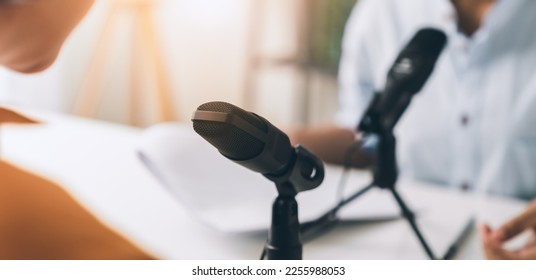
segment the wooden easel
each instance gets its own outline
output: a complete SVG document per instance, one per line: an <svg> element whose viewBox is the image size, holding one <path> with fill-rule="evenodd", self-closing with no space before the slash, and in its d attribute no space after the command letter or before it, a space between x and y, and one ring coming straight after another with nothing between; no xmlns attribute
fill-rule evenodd
<svg viewBox="0 0 536 280"><path fill-rule="evenodd" d="M176 115L173 108L172 98L160 48L156 34L156 29L153 17L153 8L157 1L153 0L114 0L110 5L105 20L103 29L98 42L86 76L84 78L81 91L75 104L74 113L86 117L95 117L102 95L103 84L105 79L104 75L106 67L109 66L110 51L113 44L115 26L117 22L117 16L121 13L129 13L133 29L130 46L131 62L129 77L129 101L128 108L129 114L128 118L130 125L143 126L143 119L140 114L143 110L143 93L140 87L143 80L148 78L152 79L155 95L157 110L156 122L173 121Z"/></svg>

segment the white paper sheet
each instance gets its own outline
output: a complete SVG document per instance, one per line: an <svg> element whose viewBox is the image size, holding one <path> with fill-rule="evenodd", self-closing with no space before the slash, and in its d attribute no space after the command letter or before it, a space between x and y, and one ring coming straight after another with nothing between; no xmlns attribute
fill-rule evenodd
<svg viewBox="0 0 536 280"><path fill-rule="evenodd" d="M163 124L151 128L144 132L140 144L139 153L141 159L162 184L202 222L220 231L227 232L247 232L267 229L270 224L272 203L277 195L275 185L260 174L254 172L227 159L189 127L176 124ZM341 176L342 168L327 165L324 182L316 189L301 193L297 197L299 205L299 218L302 223L313 220L335 205L337 201L337 187ZM400 210L391 194L375 187L366 194L341 211L341 219L374 220L389 219L400 216ZM371 180L368 172L352 172L348 180L346 194L350 193L368 184Z"/></svg>

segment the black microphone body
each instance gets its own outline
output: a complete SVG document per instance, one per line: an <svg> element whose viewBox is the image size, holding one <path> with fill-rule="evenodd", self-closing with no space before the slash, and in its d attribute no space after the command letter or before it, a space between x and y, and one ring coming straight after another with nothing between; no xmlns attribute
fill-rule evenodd
<svg viewBox="0 0 536 280"><path fill-rule="evenodd" d="M388 73L386 85L384 90L375 94L358 127L359 131L365 132L378 133L382 131L392 130L401 116L408 107L413 96L421 90L433 71L435 64L447 42L446 36L442 31L431 28L420 29L416 34L404 48L400 53Z"/></svg>
<svg viewBox="0 0 536 280"><path fill-rule="evenodd" d="M285 169L292 156L292 148L288 136L263 118L252 113L246 112L238 108L228 107L227 112L210 111L206 111L204 107L220 105L225 106L223 102L216 104L214 102L200 106L194 114L194 130L219 150L222 155L254 171L264 174L279 174Z"/></svg>

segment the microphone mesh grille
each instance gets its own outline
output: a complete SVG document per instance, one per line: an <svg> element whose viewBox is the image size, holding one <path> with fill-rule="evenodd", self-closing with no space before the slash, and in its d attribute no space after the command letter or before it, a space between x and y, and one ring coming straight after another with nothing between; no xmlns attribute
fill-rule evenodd
<svg viewBox="0 0 536 280"><path fill-rule="evenodd" d="M235 160L246 160L252 158L261 153L264 147L264 142L254 137L235 126L225 123L210 121L194 120L193 123L194 130L206 140L218 149L220 153L229 158ZM221 112L233 114L243 119L259 129L266 132L268 128L264 122L253 114L246 111L231 104L223 102L209 102L198 107L198 110L216 112Z"/></svg>
<svg viewBox="0 0 536 280"><path fill-rule="evenodd" d="M418 31L416 35L412 38L403 52L412 52L417 53L420 55L427 55L433 57L435 61L442 51L447 41L447 38L444 32L433 28L425 28Z"/></svg>

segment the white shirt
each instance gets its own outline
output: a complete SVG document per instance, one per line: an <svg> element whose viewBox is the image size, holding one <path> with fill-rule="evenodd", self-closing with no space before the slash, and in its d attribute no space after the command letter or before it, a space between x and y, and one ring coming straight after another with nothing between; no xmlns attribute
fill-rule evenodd
<svg viewBox="0 0 536 280"><path fill-rule="evenodd" d="M337 122L344 127L354 129L371 99L374 90L382 90L387 72L399 51L421 27L435 27L443 30L448 36L449 43L437 63L434 72L421 92L415 96L410 106L396 127L398 162L402 176L458 187L465 185L480 191L529 199L536 198L536 0L507 0L497 1L480 28L470 39L457 31L454 10L449 0L360 0L353 12L346 27L340 71L340 95L341 109L336 118Z"/></svg>

